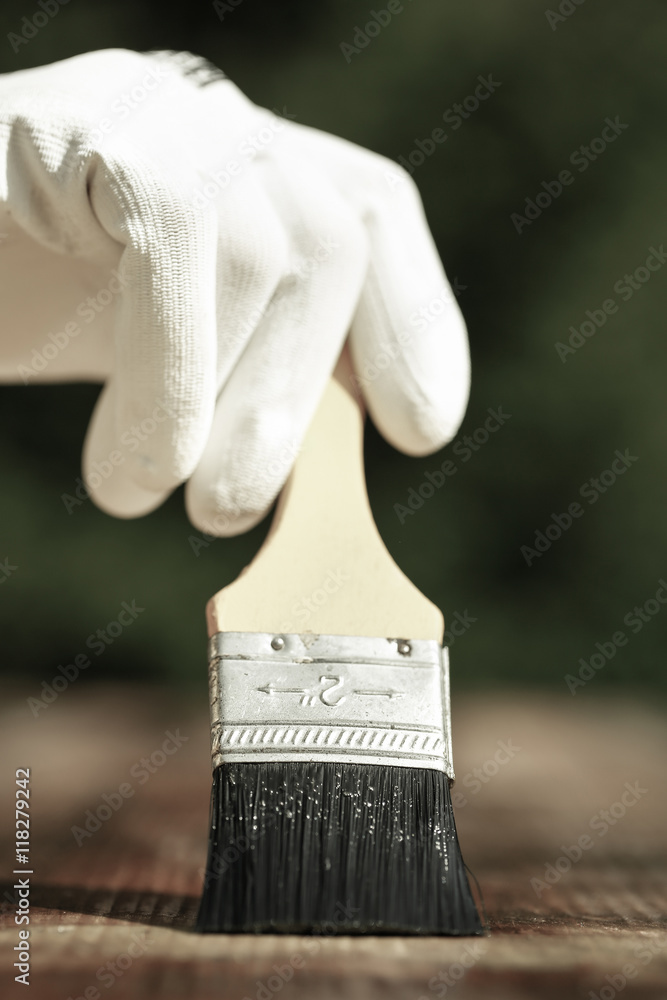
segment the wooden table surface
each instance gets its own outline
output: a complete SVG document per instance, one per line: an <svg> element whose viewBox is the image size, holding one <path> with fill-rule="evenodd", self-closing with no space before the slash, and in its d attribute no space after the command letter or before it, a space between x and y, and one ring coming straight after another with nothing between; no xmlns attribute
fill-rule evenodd
<svg viewBox="0 0 667 1000"><path fill-rule="evenodd" d="M23 698L7 692L2 702L2 885L0 996L52 1000L113 998L267 1000L274 998L435 1000L439 998L508 1000L589 998L667 998L665 787L667 728L662 707L591 695L453 696L458 838L482 888L491 933L483 939L309 938L278 936L197 936L191 932L205 861L210 776L205 691L198 703L152 688L71 687L35 719ZM15 768L31 767L31 984L29 990L13 982L17 932L13 897ZM97 831L77 844L72 829L78 826L124 783L132 792ZM159 750L170 731L180 744L169 756Z"/></svg>

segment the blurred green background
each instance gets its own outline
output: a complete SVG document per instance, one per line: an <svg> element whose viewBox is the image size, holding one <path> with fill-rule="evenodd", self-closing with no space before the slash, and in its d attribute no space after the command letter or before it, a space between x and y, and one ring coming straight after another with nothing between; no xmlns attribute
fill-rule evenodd
<svg viewBox="0 0 667 1000"><path fill-rule="evenodd" d="M38 9L34 0L4 0L0 24L0 71L9 72L106 47L188 49L217 63L254 101L398 159L407 158L439 127L448 137L413 170L435 238L469 325L474 389L459 440L483 426L489 407L512 415L466 462L464 445L422 460L397 455L370 426L367 437L368 486L379 527L397 562L444 611L448 621L466 621L452 638L455 688L546 684L566 693L566 681L621 629L628 638L577 697L615 685L663 693L667 606L650 603L667 573L665 503L667 266L639 278L630 296L625 281L667 237L665 101L667 94L667 6L658 0L635 6L616 0L545 5L527 0L411 0L358 52L343 50L386 4L352 0L253 0L175 5L139 0L68 4L16 54L6 36ZM122 602L135 600L145 611L82 675L85 683L119 677L182 685L205 686L204 601L236 575L258 547L267 524L238 539L216 541L194 554L180 490L156 513L134 522L113 521L87 501L68 514L60 495L74 492L85 427L99 388L83 386L0 387L1 558L16 568L0 585L3 669L33 694L86 647L86 637L116 618ZM585 512L529 566L520 551L576 500ZM561 361L556 348L610 297L619 308L581 347ZM449 457L458 472L401 523L396 510ZM511 218L567 168L575 178L552 202L518 232ZM578 493L583 484L610 468L616 449L638 458L592 505ZM602 134L607 117L629 126L582 170L575 151ZM499 87L455 128L447 110L462 103L490 73ZM643 620L625 617L650 601Z"/></svg>

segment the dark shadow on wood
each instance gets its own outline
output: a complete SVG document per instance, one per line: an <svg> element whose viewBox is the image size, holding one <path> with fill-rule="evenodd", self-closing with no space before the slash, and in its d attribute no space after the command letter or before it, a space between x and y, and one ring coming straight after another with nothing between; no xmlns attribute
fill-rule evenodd
<svg viewBox="0 0 667 1000"><path fill-rule="evenodd" d="M32 909L39 908L52 911L59 911L63 915L69 913L83 914L95 917L171 928L189 931L193 930L199 903L199 897L102 888L91 888L76 886L65 886L30 883L30 900ZM14 897L13 882L1 882L0 895L7 904Z"/></svg>

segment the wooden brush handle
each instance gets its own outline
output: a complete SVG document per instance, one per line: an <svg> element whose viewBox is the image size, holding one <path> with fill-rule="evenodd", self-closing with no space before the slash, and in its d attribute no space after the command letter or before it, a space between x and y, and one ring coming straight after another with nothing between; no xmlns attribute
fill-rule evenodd
<svg viewBox="0 0 667 1000"><path fill-rule="evenodd" d="M363 462L363 413L352 387L350 362L344 351L307 434L292 473L279 500L271 530L257 556L236 581L213 597L207 608L209 636L219 631L302 633L442 639L444 625L441 612L421 594L396 565L386 549L373 520L366 489Z"/></svg>

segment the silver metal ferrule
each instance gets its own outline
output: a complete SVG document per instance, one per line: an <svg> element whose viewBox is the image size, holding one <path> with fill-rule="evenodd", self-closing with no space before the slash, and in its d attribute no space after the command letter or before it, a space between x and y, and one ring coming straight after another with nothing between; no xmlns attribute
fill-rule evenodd
<svg viewBox="0 0 667 1000"><path fill-rule="evenodd" d="M225 762L306 761L327 761L427 768L443 771L453 780L448 654L435 640L392 639L325 635L219 632L210 639L209 652L213 769Z"/></svg>

